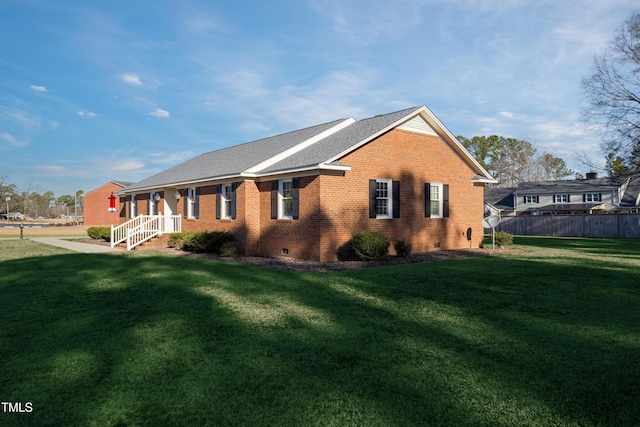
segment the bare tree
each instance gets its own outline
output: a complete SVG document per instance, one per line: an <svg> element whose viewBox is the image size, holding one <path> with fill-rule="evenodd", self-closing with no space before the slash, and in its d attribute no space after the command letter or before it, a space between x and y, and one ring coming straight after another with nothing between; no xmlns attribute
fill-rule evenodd
<svg viewBox="0 0 640 427"><path fill-rule="evenodd" d="M640 171L640 160L636 157L640 152L640 11L634 11L619 28L605 53L594 57L592 67L592 75L582 80L582 87L588 99L588 106L582 110L583 118L597 129L602 130L603 136L601 147L603 152L624 159L624 165L631 173Z"/></svg>

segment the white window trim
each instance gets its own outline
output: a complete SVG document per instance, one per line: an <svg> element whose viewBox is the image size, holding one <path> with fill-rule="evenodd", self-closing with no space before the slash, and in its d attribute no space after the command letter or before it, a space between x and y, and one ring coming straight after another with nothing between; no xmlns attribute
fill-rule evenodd
<svg viewBox="0 0 640 427"><path fill-rule="evenodd" d="M430 212L430 218L443 218L443 210L444 206L443 201L444 196L443 193L443 184L439 182L432 182L434 183L430 183L430 187L436 187L438 188L438 193L439 197L438 202L438 212L439 213L435 214L431 211L431 205L429 206ZM432 201L431 196L431 192L429 199L431 204Z"/></svg>
<svg viewBox="0 0 640 427"><path fill-rule="evenodd" d="M376 180L376 184L380 182L387 184L387 214L377 214L377 202L378 198L376 193L376 219L393 219L393 184L392 179L378 178Z"/></svg>
<svg viewBox="0 0 640 427"><path fill-rule="evenodd" d="M187 213L186 218L190 219L194 219L195 217L196 190L196 188L194 187L189 187L186 189L187 205Z"/></svg>
<svg viewBox="0 0 640 427"><path fill-rule="evenodd" d="M555 197L556 203L568 203L568 198L569 200L568 194L556 194Z"/></svg>
<svg viewBox="0 0 640 427"><path fill-rule="evenodd" d="M227 199L225 190L229 189L228 190L228 194L230 195L232 191L232 184L221 184L220 197L220 219L232 219L231 206L227 206L227 202L231 202L233 199Z"/></svg>
<svg viewBox="0 0 640 427"><path fill-rule="evenodd" d="M291 183L293 189L293 179L286 179L284 180L278 180L278 192L277 205L278 219L285 220L293 220L293 215L285 215L283 205L285 198L283 193L284 191L284 183Z"/></svg>
<svg viewBox="0 0 640 427"><path fill-rule="evenodd" d="M535 204L539 203L539 197L536 195L525 195L525 204Z"/></svg>
<svg viewBox="0 0 640 427"><path fill-rule="evenodd" d="M600 199L600 194L598 193L586 193L585 196L585 201L588 202L599 202L602 201L598 199ZM591 198L593 200L588 200Z"/></svg>

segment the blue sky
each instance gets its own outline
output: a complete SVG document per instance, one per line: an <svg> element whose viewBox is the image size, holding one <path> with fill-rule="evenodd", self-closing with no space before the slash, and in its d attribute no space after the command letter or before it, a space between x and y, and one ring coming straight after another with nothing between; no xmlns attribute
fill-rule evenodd
<svg viewBox="0 0 640 427"><path fill-rule="evenodd" d="M569 0L537 1L515 0L285 0L236 2L139 0L134 1L0 0L0 174L23 189L54 192L58 196L95 188L111 180L137 181L201 153L345 117L360 119L426 104L455 135L472 136L493 134L530 140L537 149L563 158L575 170L587 172L576 156L582 154L600 162L599 136L580 120L580 108L585 104L579 81L589 73L592 56L604 50L618 27L638 5L637 0Z"/></svg>

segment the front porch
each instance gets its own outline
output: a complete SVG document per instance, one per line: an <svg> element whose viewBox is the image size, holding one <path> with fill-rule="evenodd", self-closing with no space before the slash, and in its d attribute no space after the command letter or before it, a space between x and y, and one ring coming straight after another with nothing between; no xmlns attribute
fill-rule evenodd
<svg viewBox="0 0 640 427"><path fill-rule="evenodd" d="M118 226L111 226L111 233L110 237L111 247L115 247L121 243L126 242L126 248L128 251L157 236L182 231L181 215L140 215Z"/></svg>

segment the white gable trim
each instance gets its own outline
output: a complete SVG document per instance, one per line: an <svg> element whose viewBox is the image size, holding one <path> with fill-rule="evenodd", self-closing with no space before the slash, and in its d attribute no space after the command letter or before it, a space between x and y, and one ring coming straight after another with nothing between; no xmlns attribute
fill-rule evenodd
<svg viewBox="0 0 640 427"><path fill-rule="evenodd" d="M264 161L244 171L242 175L246 174L248 175L255 174L264 169L296 153L341 130L357 121L353 118L348 118L340 123L321 133L320 133L309 139Z"/></svg>
<svg viewBox="0 0 640 427"><path fill-rule="evenodd" d="M404 123L397 128L403 130L420 133L436 136L439 136L434 130L420 115L416 115L415 117Z"/></svg>
<svg viewBox="0 0 640 427"><path fill-rule="evenodd" d="M485 183L498 183L476 160L459 142L431 111L424 105L401 119L363 140L355 144L346 150L327 160L325 163L331 163L354 151L369 142L389 131L406 123L419 116L436 132L436 134L451 146L457 154L479 174L487 178ZM476 179L475 182L481 182Z"/></svg>

